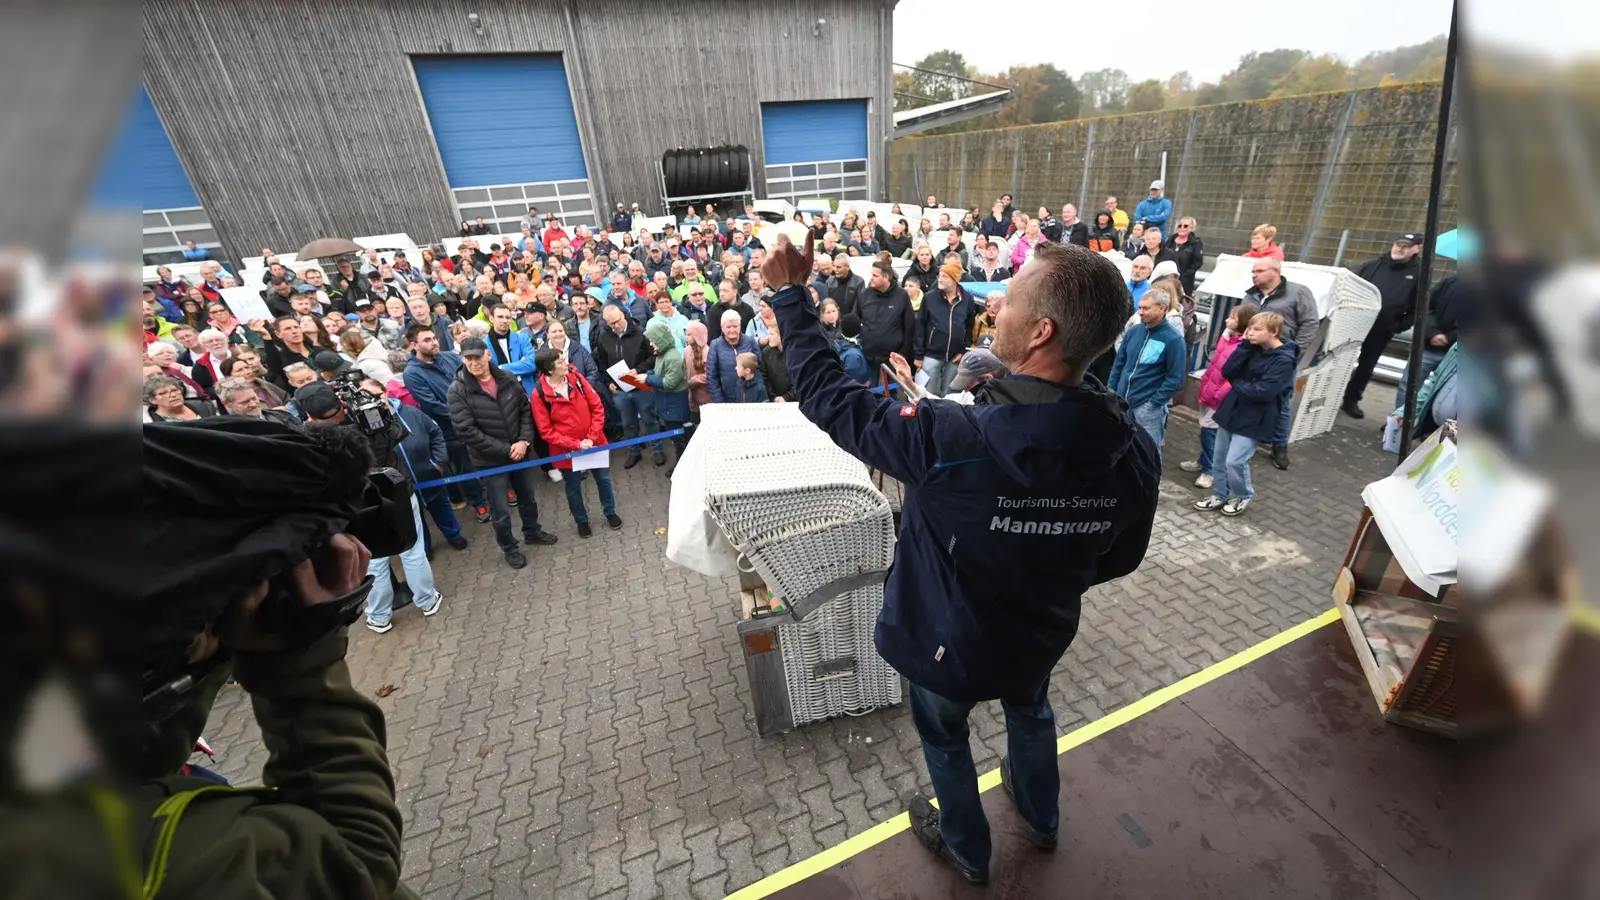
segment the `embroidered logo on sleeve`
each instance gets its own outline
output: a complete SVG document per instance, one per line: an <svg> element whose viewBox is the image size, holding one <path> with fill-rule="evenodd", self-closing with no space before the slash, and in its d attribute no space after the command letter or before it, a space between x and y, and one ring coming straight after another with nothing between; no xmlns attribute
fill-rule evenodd
<svg viewBox="0 0 1600 900"><path fill-rule="evenodd" d="M917 407L913 404L905 404L900 407L899 414L902 417L915 417Z"/></svg>

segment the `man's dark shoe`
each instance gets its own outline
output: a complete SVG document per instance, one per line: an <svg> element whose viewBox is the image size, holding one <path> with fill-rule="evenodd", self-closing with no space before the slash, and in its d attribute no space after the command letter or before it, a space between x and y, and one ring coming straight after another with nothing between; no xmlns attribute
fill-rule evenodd
<svg viewBox="0 0 1600 900"><path fill-rule="evenodd" d="M1288 470L1290 467L1290 462L1287 444L1275 444L1272 449L1271 454L1271 458L1274 465L1281 470Z"/></svg>
<svg viewBox="0 0 1600 900"><path fill-rule="evenodd" d="M610 514L605 516L608 526L613 530L618 530L622 528L623 524L623 520L617 514Z"/></svg>
<svg viewBox="0 0 1600 900"><path fill-rule="evenodd" d="M588 538L592 536L593 531L591 525L586 522L582 523L577 523L577 529L578 533L581 538Z"/></svg>
<svg viewBox="0 0 1600 900"><path fill-rule="evenodd" d="M940 814L927 798L918 795L912 800L908 809L912 832L923 845L956 868L964 880L973 885L985 885L988 880L988 873L970 869L959 861L943 839L940 830Z"/></svg>
<svg viewBox="0 0 1600 900"><path fill-rule="evenodd" d="M546 546L555 544L559 541L556 536L545 531L542 528L531 534L525 534L524 541L524 545L537 545Z"/></svg>
<svg viewBox="0 0 1600 900"><path fill-rule="evenodd" d="M1350 400L1345 400L1340 407L1340 411L1354 419L1362 419L1366 416L1360 407L1358 402Z"/></svg>
<svg viewBox="0 0 1600 900"><path fill-rule="evenodd" d="M526 558L520 550L513 549L505 553L505 558L507 562L512 568L517 569L525 567L527 563Z"/></svg>
<svg viewBox="0 0 1600 900"><path fill-rule="evenodd" d="M642 455L628 455L623 465L624 469L630 469L639 464L642 460Z"/></svg>
<svg viewBox="0 0 1600 900"><path fill-rule="evenodd" d="M1057 848L1058 839L1056 834L1044 835L1037 831L1024 819L1024 823L1027 827L1029 840L1039 850L1049 852L1053 851ZM1000 769L1002 787L1007 797L1011 800L1015 808L1016 802L1011 783L1011 776L1008 756L1002 758Z"/></svg>
<svg viewBox="0 0 1600 900"><path fill-rule="evenodd" d="M652 452L652 457L654 464L659 467L665 465L666 461L666 454L662 451L658 450Z"/></svg>
<svg viewBox="0 0 1600 900"><path fill-rule="evenodd" d="M469 546L469 541L463 536L458 536L448 541L451 547L457 550L466 550Z"/></svg>

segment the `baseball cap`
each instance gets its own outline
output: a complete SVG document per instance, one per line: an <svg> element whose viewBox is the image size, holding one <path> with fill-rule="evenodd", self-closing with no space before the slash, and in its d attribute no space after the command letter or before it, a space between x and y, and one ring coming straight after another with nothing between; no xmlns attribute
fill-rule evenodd
<svg viewBox="0 0 1600 900"><path fill-rule="evenodd" d="M1175 276L1180 274L1177 266L1175 262L1171 260L1163 260L1153 268L1150 278L1151 282L1167 276Z"/></svg>
<svg viewBox="0 0 1600 900"><path fill-rule="evenodd" d="M1423 243L1423 237L1421 233L1417 232L1403 232L1393 242L1398 243L1415 245Z"/></svg>
<svg viewBox="0 0 1600 900"><path fill-rule="evenodd" d="M322 372L340 372L347 368L347 364L342 356L331 350L318 350L312 356L311 360L313 367Z"/></svg>
<svg viewBox="0 0 1600 900"><path fill-rule="evenodd" d="M1164 189L1164 182L1159 179L1151 181L1149 189L1153 190Z"/></svg>
<svg viewBox="0 0 1600 900"><path fill-rule="evenodd" d="M358 308L373 305L371 298L365 295L358 296L353 304Z"/></svg>
<svg viewBox="0 0 1600 900"><path fill-rule="evenodd" d="M964 391L970 389L978 380L987 375L1003 375L1007 369L992 352L982 349L970 349L962 356L957 371L950 383L951 390Z"/></svg>
<svg viewBox="0 0 1600 900"><path fill-rule="evenodd" d="M302 283L297 288L297 293L310 293L314 292L318 289L310 284Z"/></svg>
<svg viewBox="0 0 1600 900"><path fill-rule="evenodd" d="M294 395L294 400L298 408L310 418L324 420L332 417L342 409L342 403L331 385L321 381L316 381L299 388Z"/></svg>
<svg viewBox="0 0 1600 900"><path fill-rule="evenodd" d="M475 357L485 355L488 351L488 347L483 339L475 336L468 336L462 340L459 349L459 354L463 357Z"/></svg>

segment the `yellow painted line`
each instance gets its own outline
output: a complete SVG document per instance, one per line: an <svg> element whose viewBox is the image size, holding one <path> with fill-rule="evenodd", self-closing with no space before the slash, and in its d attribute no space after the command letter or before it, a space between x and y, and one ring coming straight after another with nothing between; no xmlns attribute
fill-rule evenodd
<svg viewBox="0 0 1600 900"><path fill-rule="evenodd" d="M1232 656L1058 738L1058 756L1224 675L1234 671L1338 619L1338 609L1331 609L1316 617L1293 627ZM759 900L826 870L908 829L910 825L908 813L901 814L727 896L724 900ZM980 793L1000 785L1000 772L997 768L979 776Z"/></svg>
<svg viewBox="0 0 1600 900"><path fill-rule="evenodd" d="M1600 636L1600 608L1582 602L1572 603L1570 611L1572 619L1579 627Z"/></svg>

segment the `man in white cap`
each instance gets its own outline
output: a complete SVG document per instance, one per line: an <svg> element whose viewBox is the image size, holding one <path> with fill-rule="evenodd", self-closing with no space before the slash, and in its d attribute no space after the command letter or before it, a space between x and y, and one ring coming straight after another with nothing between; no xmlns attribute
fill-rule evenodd
<svg viewBox="0 0 1600 900"><path fill-rule="evenodd" d="M1164 182L1158 179L1151 182L1149 189L1149 196L1137 205L1134 218L1144 222L1147 228L1156 228L1165 231L1167 221L1173 210L1172 202L1163 196Z"/></svg>

